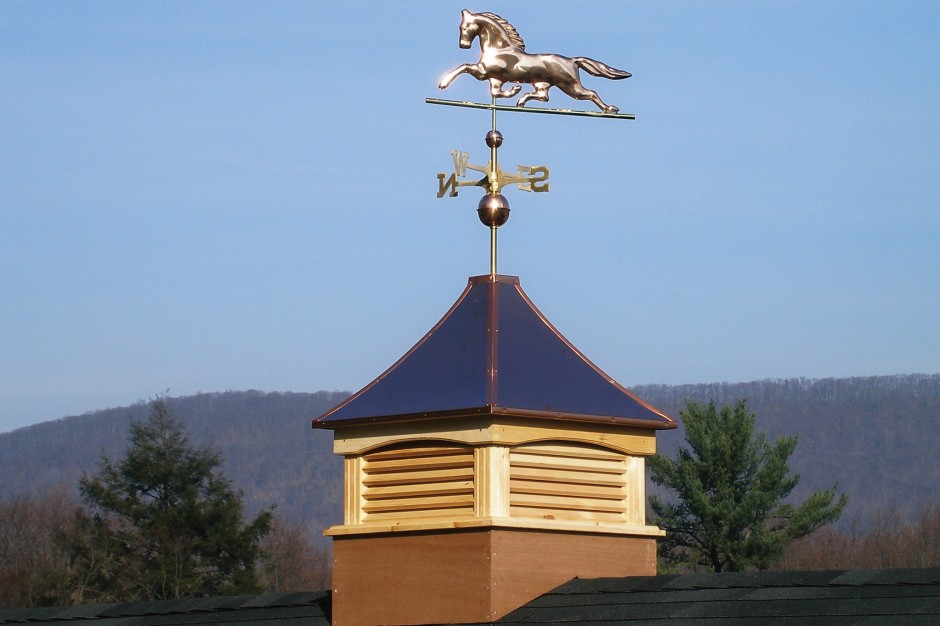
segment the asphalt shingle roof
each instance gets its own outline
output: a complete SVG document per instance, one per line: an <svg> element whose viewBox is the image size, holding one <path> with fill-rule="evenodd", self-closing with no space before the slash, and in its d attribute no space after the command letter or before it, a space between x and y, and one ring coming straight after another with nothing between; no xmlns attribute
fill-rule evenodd
<svg viewBox="0 0 940 626"><path fill-rule="evenodd" d="M331 621L331 599L328 591L297 593L274 593L270 594L154 601L66 607L0 610L0 624L45 624L58 623L93 624L97 626L119 626L232 625L263 624L267 626L328 626Z"/></svg>
<svg viewBox="0 0 940 626"><path fill-rule="evenodd" d="M646 577L575 579L543 595L499 620L496 624L587 624L596 625L633 624L648 626L940 626L940 568L925 569L804 572L767 572L673 575ZM251 623L269 626L328 626L331 616L331 599L329 591L158 601L89 606L0 610L0 624L93 624L97 626L165 626L198 624L244 626Z"/></svg>
<svg viewBox="0 0 940 626"><path fill-rule="evenodd" d="M710 625L753 626L801 625L889 625L940 626L940 568L904 570L721 573L625 578L575 579L540 597L503 618L499 624L554 624L563 623L606 624L642 624L646 626Z"/></svg>

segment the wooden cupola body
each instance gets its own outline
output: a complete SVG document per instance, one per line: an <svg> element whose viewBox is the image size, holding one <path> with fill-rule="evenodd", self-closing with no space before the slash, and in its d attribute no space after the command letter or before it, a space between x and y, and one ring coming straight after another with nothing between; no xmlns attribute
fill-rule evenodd
<svg viewBox="0 0 940 626"><path fill-rule="evenodd" d="M471 277L467 288L447 314L417 345L371 384L313 422L315 427L334 429L334 451L344 458L344 521L325 532L333 538L333 624L386 624L467 623L493 621L571 579L656 574L656 539L664 533L645 521L645 458L655 453L655 431L676 426L675 421L632 395L591 363L554 328L523 293L515 276Z"/></svg>

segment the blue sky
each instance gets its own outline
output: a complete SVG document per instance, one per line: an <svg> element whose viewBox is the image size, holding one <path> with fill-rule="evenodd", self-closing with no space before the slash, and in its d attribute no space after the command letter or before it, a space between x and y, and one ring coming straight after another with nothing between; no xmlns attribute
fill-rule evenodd
<svg viewBox="0 0 940 626"><path fill-rule="evenodd" d="M151 397L237 389L276 391L356 390L378 375L427 331L457 298L468 277L488 271L488 232L476 219L477 190L437 200L436 173L451 169L450 149L470 151L472 162L485 163L486 112L425 105L425 97L485 101L485 85L464 75L443 93L435 87L441 73L480 54L456 46L460 8L500 13L517 27L531 51L590 56L634 73L628 81L583 80L637 121L501 114L502 164L546 164L551 170L551 193L538 195L509 190L512 217L500 233L500 272L520 276L523 288L554 324L594 362L623 384L737 381L784 377L838 377L940 371L940 2L488 2L26 2L0 2L0 431ZM551 106L579 106L553 89Z"/></svg>

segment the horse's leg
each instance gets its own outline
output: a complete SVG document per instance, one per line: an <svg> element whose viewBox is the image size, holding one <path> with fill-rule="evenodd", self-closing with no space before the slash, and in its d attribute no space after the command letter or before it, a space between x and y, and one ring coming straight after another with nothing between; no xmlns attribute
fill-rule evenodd
<svg viewBox="0 0 940 626"><path fill-rule="evenodd" d="M590 100L596 104L604 113L616 113L620 110L615 106L606 104L595 91L587 88L582 85L579 81L569 83L562 83L555 85L565 93L571 97L582 100Z"/></svg>
<svg viewBox="0 0 940 626"><path fill-rule="evenodd" d="M483 80L485 77L485 69L479 64L463 64L446 73L441 79L438 85L440 89L446 89L456 77L463 73L469 74L478 80Z"/></svg>
<svg viewBox="0 0 940 626"><path fill-rule="evenodd" d="M515 96L521 89L521 85L516 84L513 87L506 91L502 91L503 82L501 79L493 78L489 78L490 86L490 92L492 97L497 98L507 98Z"/></svg>
<svg viewBox="0 0 940 626"><path fill-rule="evenodd" d="M526 102L532 99L538 100L546 103L549 100L548 91L552 85L547 82L536 82L532 84L536 91L525 93L517 102L517 106L524 106Z"/></svg>

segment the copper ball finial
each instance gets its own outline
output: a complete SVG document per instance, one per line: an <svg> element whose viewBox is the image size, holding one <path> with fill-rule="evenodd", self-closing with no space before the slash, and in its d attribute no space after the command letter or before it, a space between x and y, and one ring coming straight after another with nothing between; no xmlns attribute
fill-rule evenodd
<svg viewBox="0 0 940 626"><path fill-rule="evenodd" d="M508 220L510 209L508 201L502 194L496 193L487 193L480 201L478 207L478 215L482 223L487 226L494 227L500 227Z"/></svg>
<svg viewBox="0 0 940 626"><path fill-rule="evenodd" d="M494 129L488 132L485 139L487 146L491 148L498 148L502 145L503 141L503 137L500 131Z"/></svg>

